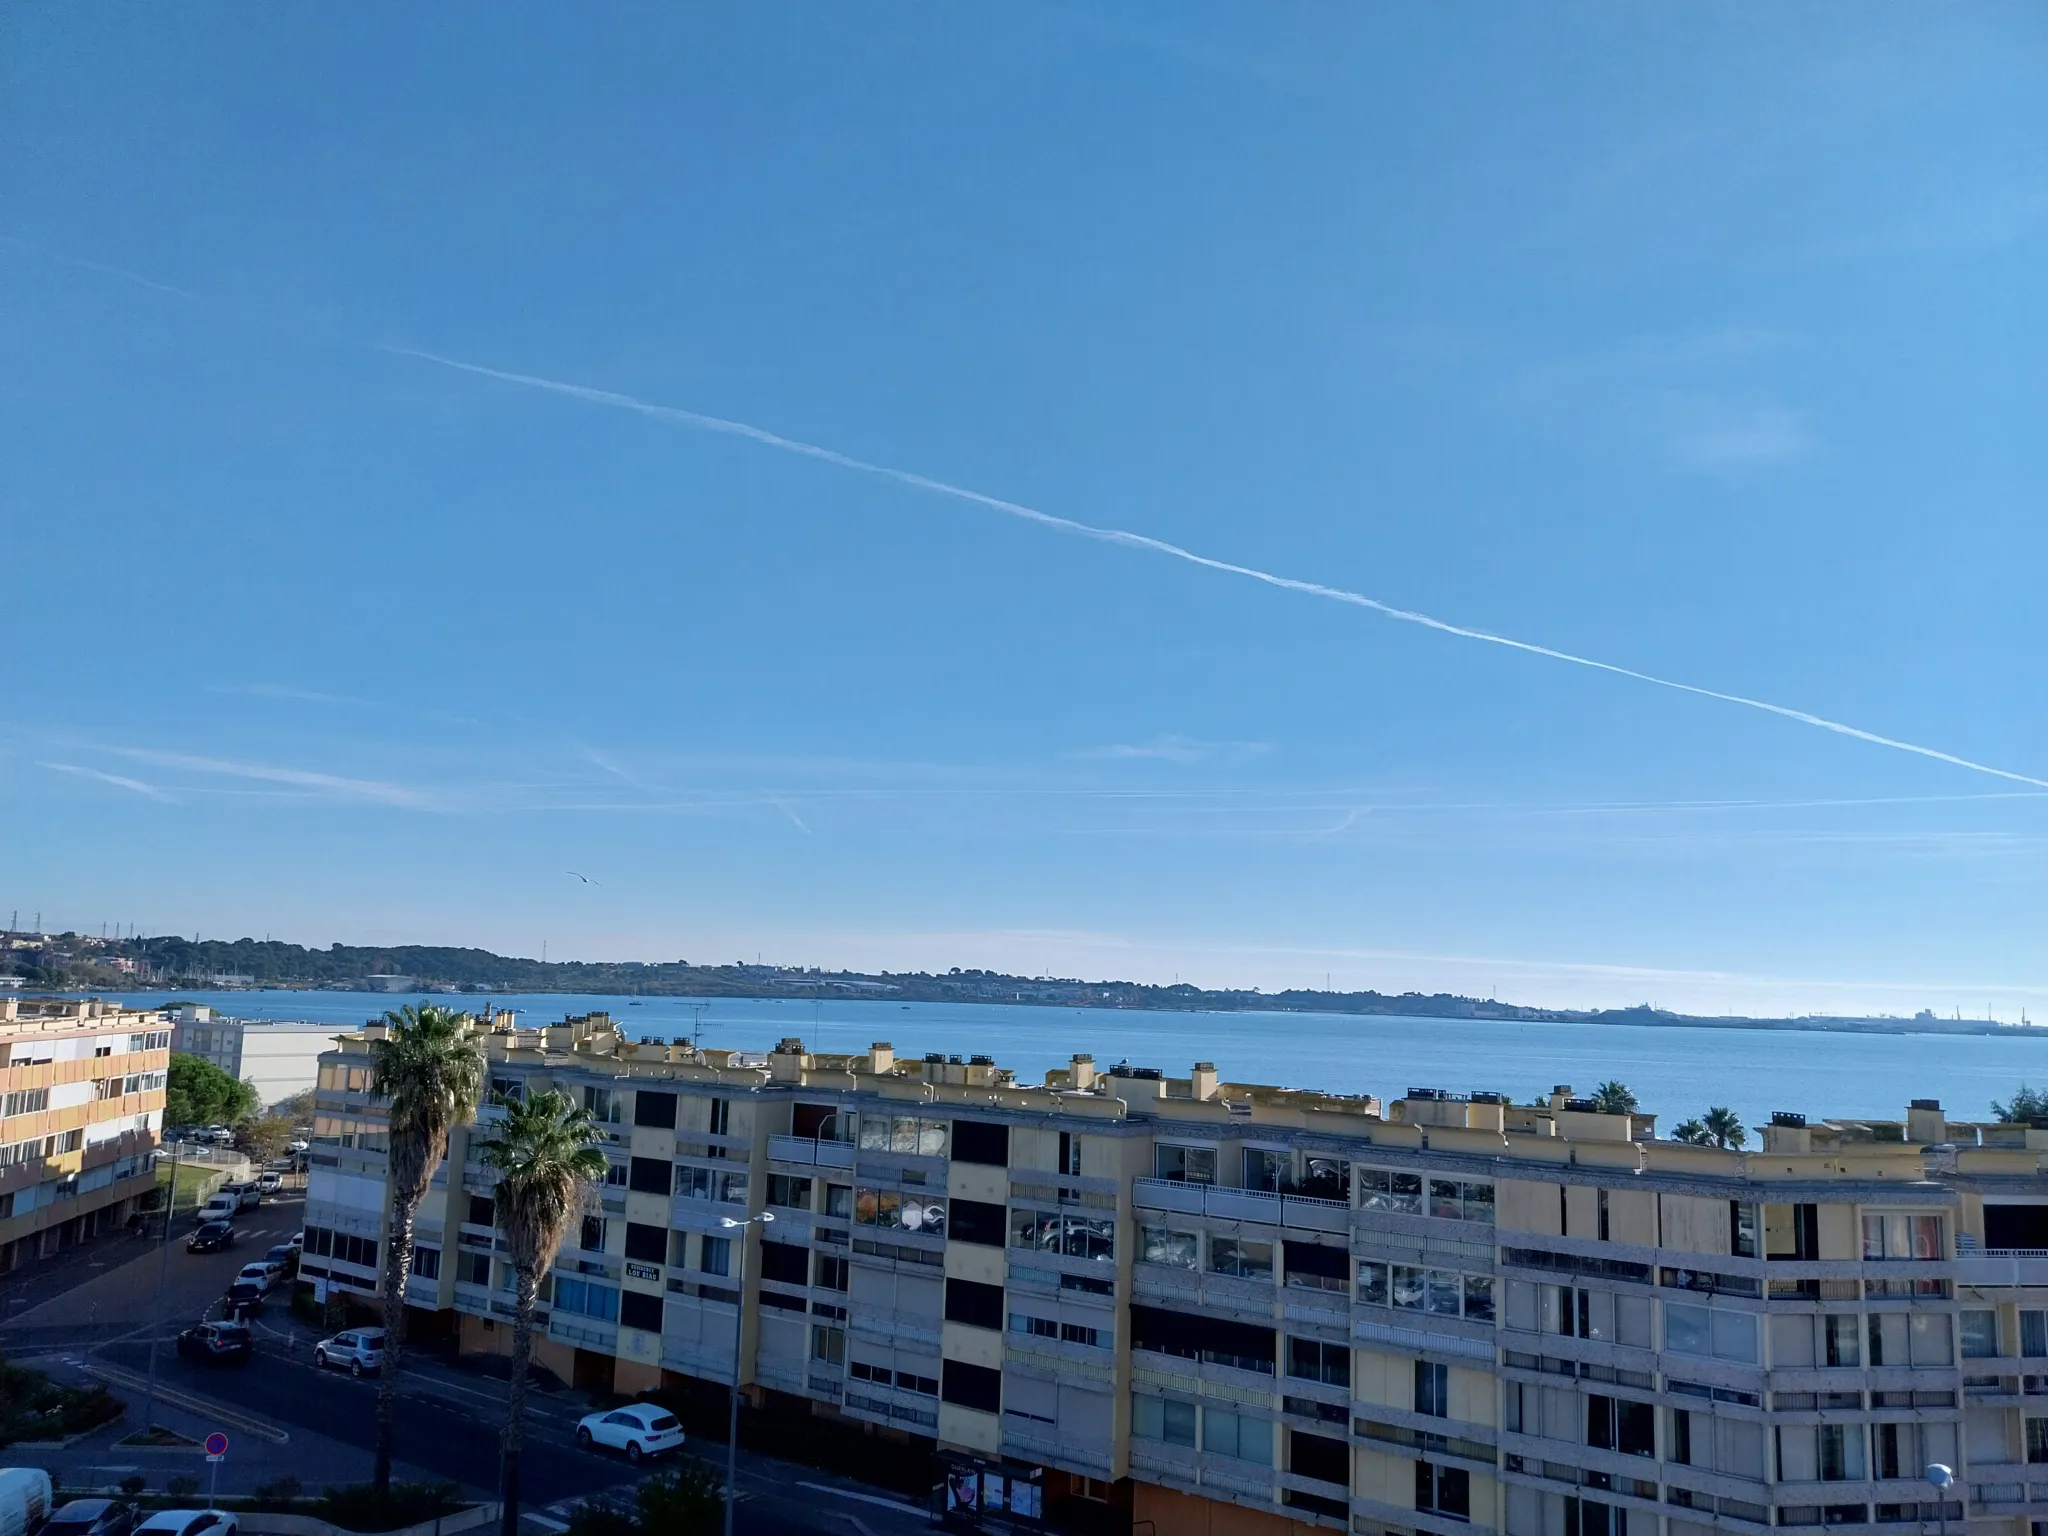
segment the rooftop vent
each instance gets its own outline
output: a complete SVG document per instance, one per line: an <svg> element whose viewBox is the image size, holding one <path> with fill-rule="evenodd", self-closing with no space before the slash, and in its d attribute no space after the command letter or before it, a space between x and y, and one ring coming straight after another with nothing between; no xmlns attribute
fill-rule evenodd
<svg viewBox="0 0 2048 1536"><path fill-rule="evenodd" d="M1553 1086L1552 1093L1569 1098L1573 1095L1573 1087L1568 1084L1559 1084Z"/></svg>
<svg viewBox="0 0 2048 1536"><path fill-rule="evenodd" d="M976 1054L969 1057L969 1064L976 1066L995 1066L994 1060L991 1056L983 1054Z"/></svg>
<svg viewBox="0 0 2048 1536"><path fill-rule="evenodd" d="M1506 1096L1498 1092L1488 1091L1475 1091L1470 1094L1470 1102L1478 1104L1502 1104L1506 1102Z"/></svg>
<svg viewBox="0 0 2048 1536"><path fill-rule="evenodd" d="M1441 1101L1451 1097L1446 1090L1438 1088L1429 1088L1409 1087L1406 1092L1406 1097L1411 1100Z"/></svg>
<svg viewBox="0 0 2048 1536"><path fill-rule="evenodd" d="M931 1064L944 1064L946 1058L943 1052L929 1052L922 1058L924 1062Z"/></svg>
<svg viewBox="0 0 2048 1536"><path fill-rule="evenodd" d="M1937 1112L1941 1111L1941 1103L1938 1099L1918 1098L1910 1101L1910 1108L1914 1110Z"/></svg>
<svg viewBox="0 0 2048 1536"><path fill-rule="evenodd" d="M1802 1113L1786 1111L1775 1111L1771 1113L1770 1122L1773 1127L1802 1128L1807 1125L1807 1116Z"/></svg>
<svg viewBox="0 0 2048 1536"><path fill-rule="evenodd" d="M800 1038L789 1037L779 1040L775 1048L775 1054L803 1054L803 1043Z"/></svg>
<svg viewBox="0 0 2048 1536"><path fill-rule="evenodd" d="M1111 1076L1151 1081L1163 1081L1162 1069L1131 1066L1127 1063L1120 1063L1107 1074Z"/></svg>
<svg viewBox="0 0 2048 1536"><path fill-rule="evenodd" d="M946 1059L949 1064L958 1065L963 1064L963 1058L958 1054L951 1054Z"/></svg>
<svg viewBox="0 0 2048 1536"><path fill-rule="evenodd" d="M1602 1109L1598 1101L1589 1098L1576 1097L1566 1099L1563 1106L1567 1111L1593 1113L1601 1113Z"/></svg>

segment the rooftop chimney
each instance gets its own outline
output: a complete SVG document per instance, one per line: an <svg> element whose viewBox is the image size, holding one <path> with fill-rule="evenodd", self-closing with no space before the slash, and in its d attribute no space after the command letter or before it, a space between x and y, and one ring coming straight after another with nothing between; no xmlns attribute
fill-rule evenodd
<svg viewBox="0 0 2048 1536"><path fill-rule="evenodd" d="M1077 1090L1088 1090L1094 1086L1096 1079L1095 1065L1092 1054L1076 1054L1071 1057L1070 1086Z"/></svg>
<svg viewBox="0 0 2048 1536"><path fill-rule="evenodd" d="M1191 1077L1191 1089L1193 1098L1199 1101L1205 1101L1215 1098L1218 1088L1218 1072L1213 1062L1196 1062Z"/></svg>
<svg viewBox="0 0 2048 1536"><path fill-rule="evenodd" d="M869 1056L869 1069L872 1073L885 1075L893 1071L895 1066L895 1055L892 1044L885 1042L876 1042L871 1045Z"/></svg>

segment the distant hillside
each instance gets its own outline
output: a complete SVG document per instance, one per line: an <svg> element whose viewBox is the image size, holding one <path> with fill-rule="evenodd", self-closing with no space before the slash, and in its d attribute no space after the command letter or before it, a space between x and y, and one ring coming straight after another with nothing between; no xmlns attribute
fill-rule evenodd
<svg viewBox="0 0 2048 1536"><path fill-rule="evenodd" d="M173 936L114 940L67 933L51 937L12 935L0 957L0 976L15 975L34 987L128 990L143 988L293 987L403 992L580 993L709 997L864 999L960 1003L1025 1003L1092 1008L1292 1011L1443 1018L1900 1033L2048 1033L1984 1020L1827 1017L1733 1018L1687 1016L1641 1006L1618 1010L1550 1010L1442 993L1218 990L1106 980L1027 978L980 970L871 974L761 965L697 965L686 962L546 962L470 948L407 945L384 948L335 945L323 950L275 941L202 941Z"/></svg>

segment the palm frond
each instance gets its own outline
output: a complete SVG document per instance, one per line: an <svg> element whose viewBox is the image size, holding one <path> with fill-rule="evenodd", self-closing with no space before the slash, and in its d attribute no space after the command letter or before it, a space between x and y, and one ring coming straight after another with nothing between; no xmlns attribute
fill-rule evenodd
<svg viewBox="0 0 2048 1536"><path fill-rule="evenodd" d="M503 1105L504 1118L477 1147L478 1160L501 1173L496 1192L497 1216L515 1267L537 1274L548 1268L581 1207L585 1192L603 1181L609 1164L598 1144L602 1134L589 1112L552 1088Z"/></svg>

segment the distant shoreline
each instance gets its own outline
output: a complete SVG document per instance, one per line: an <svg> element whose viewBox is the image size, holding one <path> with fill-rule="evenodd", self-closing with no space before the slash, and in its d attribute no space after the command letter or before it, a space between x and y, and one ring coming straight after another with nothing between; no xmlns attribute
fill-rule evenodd
<svg viewBox="0 0 2048 1536"><path fill-rule="evenodd" d="M1154 998L933 996L911 983L900 990L888 984L840 989L829 981L795 990L729 988L716 991L661 987L460 986L434 982L411 988L283 981L251 986L137 984L124 977L125 985L29 989L84 994L100 992L231 995L258 992L339 993L390 1000L393 1007L408 997L450 997L482 1003L509 996L611 997L784 1002L935 1003L967 1007L1016 1005L1066 1007L1094 1012L1326 1015L1334 1019L1400 1017L1452 1024L1467 1022L1593 1024L1605 1026L1940 1037L1973 1036L2048 1037L2048 1028L1983 1019L1900 1018L1883 1016L1837 1016L1765 1017L1688 1015L1643 1007L1611 1010L1546 1009L1435 997L1344 994L1201 994ZM1362 1005L1361 996L1372 996L1375 1005Z"/></svg>

